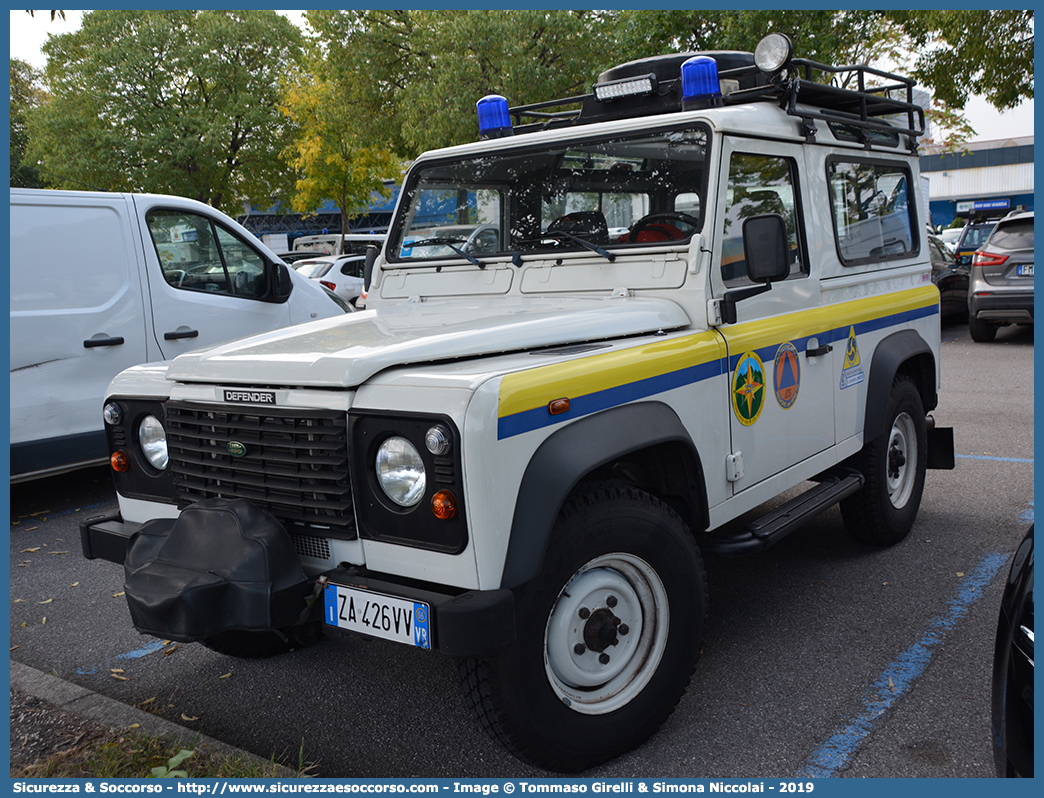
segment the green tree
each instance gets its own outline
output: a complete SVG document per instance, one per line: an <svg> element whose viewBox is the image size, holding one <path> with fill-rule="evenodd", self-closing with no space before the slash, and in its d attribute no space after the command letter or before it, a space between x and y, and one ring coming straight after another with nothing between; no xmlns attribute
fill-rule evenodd
<svg viewBox="0 0 1044 798"><path fill-rule="evenodd" d="M384 180L400 178L402 165L387 145L363 142L342 105L343 90L331 81L299 73L288 86L282 108L284 113L294 121L298 131L296 139L284 154L298 174L291 204L295 211L304 214L312 213L326 200L332 200L340 210L342 236L350 231L350 219L371 206L374 193L387 197Z"/></svg>
<svg viewBox="0 0 1044 798"><path fill-rule="evenodd" d="M982 95L999 110L1011 109L1023 101L1034 98L1034 12L1030 10L955 10L945 11L924 10L887 12L887 17L900 26L909 38L911 49L917 53L913 71L915 77L933 89L937 97L953 107L963 108L970 94Z"/></svg>
<svg viewBox="0 0 1044 798"><path fill-rule="evenodd" d="M280 77L301 57L301 35L291 22L272 11L94 11L85 13L80 31L51 37L43 49L49 58L44 78L51 98L30 115L30 148L54 186L163 192L191 197L220 208L245 200L263 205L287 186L291 175L279 155L292 139L292 126L278 110Z"/></svg>
<svg viewBox="0 0 1044 798"><path fill-rule="evenodd" d="M611 45L611 32L606 15L585 11L507 10L491 11L311 11L307 14L330 70L345 91L344 105L361 130L375 129L402 155L409 158L424 150L477 139L476 101L488 94L502 94L513 106L587 92L607 60L606 48Z"/></svg>
<svg viewBox="0 0 1044 798"><path fill-rule="evenodd" d="M41 102L41 91L39 85L41 74L29 64L17 59L10 59L10 186L15 187L40 188L46 186L38 168L26 155L28 144L27 116Z"/></svg>

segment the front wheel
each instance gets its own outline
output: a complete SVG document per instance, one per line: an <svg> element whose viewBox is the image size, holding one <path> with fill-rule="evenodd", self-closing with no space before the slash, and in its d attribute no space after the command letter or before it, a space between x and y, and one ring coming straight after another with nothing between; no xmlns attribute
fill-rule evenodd
<svg viewBox="0 0 1044 798"><path fill-rule="evenodd" d="M927 448L927 427L921 397L916 387L908 377L900 375L894 380L889 398L888 411L889 427L880 435L865 445L851 463L864 474L865 482L859 492L841 502L842 518L849 533L857 540L876 545L891 545L905 538L912 527L919 508L925 480Z"/></svg>
<svg viewBox="0 0 1044 798"><path fill-rule="evenodd" d="M516 594L516 640L487 659L462 661L460 668L462 685L486 730L516 756L546 769L562 772L581 771L640 745L664 722L684 692L698 658L706 613L706 585L703 564L687 527L673 511L651 496L632 488L600 483L580 490L561 511L541 573Z"/></svg>

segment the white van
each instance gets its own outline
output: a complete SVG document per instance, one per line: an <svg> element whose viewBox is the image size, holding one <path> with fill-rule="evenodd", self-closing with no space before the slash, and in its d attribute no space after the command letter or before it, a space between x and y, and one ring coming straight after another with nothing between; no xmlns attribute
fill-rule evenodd
<svg viewBox="0 0 1044 798"><path fill-rule="evenodd" d="M102 398L109 381L126 367L151 361L167 360L192 349L301 322L341 314L344 310L319 286L295 273L249 232L220 211L196 201L170 196L43 190L10 189L10 325L11 481L15 482L104 461L108 456L101 414Z"/></svg>

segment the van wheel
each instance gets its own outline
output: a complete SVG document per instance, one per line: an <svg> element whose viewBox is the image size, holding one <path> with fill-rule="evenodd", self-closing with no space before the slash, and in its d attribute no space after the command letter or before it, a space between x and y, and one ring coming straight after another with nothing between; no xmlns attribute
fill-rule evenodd
<svg viewBox="0 0 1044 798"><path fill-rule="evenodd" d="M706 613L706 582L703 563L687 526L670 508L642 491L617 485L597 484L575 493L560 513L540 574L516 592L516 639L487 658L460 662L461 684L486 731L517 757L543 768L559 772L578 772L637 747L655 731L673 710L689 682L699 654Z"/></svg>
<svg viewBox="0 0 1044 798"><path fill-rule="evenodd" d="M853 459L852 464L864 474L865 482L859 492L841 502L841 512L847 530L856 540L875 545L891 545L903 539L911 529L919 508L925 480L927 445L926 421L920 394L909 377L901 375L895 378L889 398L888 415L890 422L888 429L871 442Z"/></svg>
<svg viewBox="0 0 1044 798"><path fill-rule="evenodd" d="M313 621L278 632L274 631L255 631L231 630L205 638L200 641L205 647L224 655L248 659L258 659L272 657L311 645L321 638L321 621Z"/></svg>
<svg viewBox="0 0 1044 798"><path fill-rule="evenodd" d="M969 330L972 340L976 342L990 342L994 340L996 336L998 325L969 316Z"/></svg>

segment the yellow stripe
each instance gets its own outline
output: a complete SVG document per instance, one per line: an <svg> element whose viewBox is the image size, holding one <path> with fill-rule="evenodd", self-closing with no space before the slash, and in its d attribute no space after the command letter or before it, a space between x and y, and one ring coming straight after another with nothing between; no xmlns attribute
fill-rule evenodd
<svg viewBox="0 0 1044 798"><path fill-rule="evenodd" d="M544 406L554 399L565 397L573 399L641 380L708 363L726 356L724 343L716 331L704 331L693 335L578 359L506 375L501 381L498 418L502 418ZM933 284L901 292L894 292L834 305L830 305L738 325L723 330L734 352L746 351L831 330L843 323L846 327L886 316L939 304L939 293Z"/></svg>
<svg viewBox="0 0 1044 798"><path fill-rule="evenodd" d="M502 379L499 401L499 417L504 417L545 405L554 399L564 397L575 398L629 383L717 360L725 355L723 343L716 333L709 331L693 335L602 354L507 375Z"/></svg>

